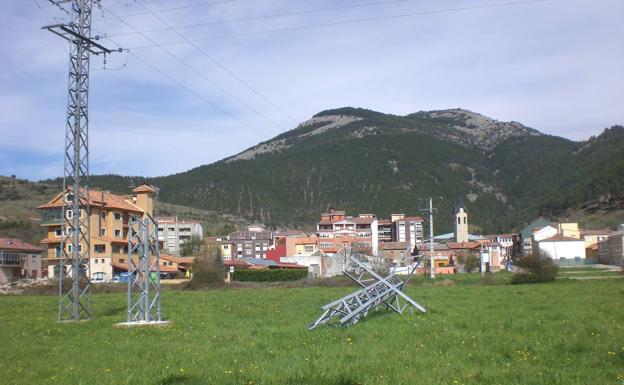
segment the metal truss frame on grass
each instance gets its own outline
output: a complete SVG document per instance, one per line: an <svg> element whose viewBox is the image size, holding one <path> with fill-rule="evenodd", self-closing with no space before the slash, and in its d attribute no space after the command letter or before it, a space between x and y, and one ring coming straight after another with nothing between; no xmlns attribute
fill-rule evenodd
<svg viewBox="0 0 624 385"><path fill-rule="evenodd" d="M386 308L401 314L407 309L413 312L413 307L424 313L427 310L402 291L416 269L422 258L417 263L404 280L392 273L386 277L382 277L365 264L358 260L356 256L351 256L350 260L360 272L359 274L352 274L345 270L344 273L362 287L360 290L323 306L323 314L307 328L311 330L324 324L346 326L350 326L356 323L374 309L383 304ZM373 278L368 280L364 279L367 273ZM371 280L375 283L368 284ZM405 303L401 304L401 298Z"/></svg>
<svg viewBox="0 0 624 385"><path fill-rule="evenodd" d="M128 260L128 293L127 324L138 323L147 323L162 322L161 303L161 292L160 281L158 227L157 223L148 215L143 218L131 215L129 221Z"/></svg>

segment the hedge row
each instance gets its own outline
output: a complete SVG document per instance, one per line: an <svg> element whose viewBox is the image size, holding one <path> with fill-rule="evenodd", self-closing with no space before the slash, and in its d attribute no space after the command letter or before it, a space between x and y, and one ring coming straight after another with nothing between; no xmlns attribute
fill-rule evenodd
<svg viewBox="0 0 624 385"><path fill-rule="evenodd" d="M236 269L233 275L233 281L260 282L268 282L291 281L295 281L308 277L308 269L272 269L262 270L240 269Z"/></svg>

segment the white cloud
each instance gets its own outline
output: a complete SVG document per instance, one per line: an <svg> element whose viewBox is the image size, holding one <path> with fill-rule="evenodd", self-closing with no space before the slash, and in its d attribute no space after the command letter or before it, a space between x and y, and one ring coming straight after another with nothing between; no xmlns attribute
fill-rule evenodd
<svg viewBox="0 0 624 385"><path fill-rule="evenodd" d="M623 25L624 3L617 0L597 2L554 0L529 4L468 10L219 39L208 39L195 44L299 122L324 109L346 106L359 106L404 115L418 110L463 107L503 120L516 120L547 133L579 140L600 132L604 127L624 122L624 76ZM156 47L132 51L209 102L202 100L126 53L109 55L107 67L116 71L101 71L102 59L93 57L91 83L91 163L95 172L156 175L178 172L226 157L295 126L295 122L245 87L207 57L185 43L164 47L200 73L195 73ZM31 177L55 176L63 172L50 167L49 155L62 154L67 82L67 55L60 40L39 28L54 21L30 2L1 2L0 12L8 17L2 26L0 87L0 146L20 147L46 156L18 159L2 168L18 168ZM407 1L383 5L181 29L181 33L193 39L400 14L484 4L475 0ZM173 26L336 6L334 1L295 2L243 0L158 14ZM98 10L94 14L94 34L131 32L129 28L114 18L103 20ZM163 24L149 14L125 19L139 30L162 28ZM142 8L133 2L102 2L119 15L140 12ZM125 35L112 38L124 48L151 44L140 35ZM195 1L141 1L154 10L197 3ZM147 34L161 44L179 41L179 37L169 30ZM43 1L38 1L51 12L61 15ZM144 155L138 161L131 148ZM116 48L108 38L100 42ZM351 0L340 5L361 3ZM221 92L211 82L228 91Z"/></svg>

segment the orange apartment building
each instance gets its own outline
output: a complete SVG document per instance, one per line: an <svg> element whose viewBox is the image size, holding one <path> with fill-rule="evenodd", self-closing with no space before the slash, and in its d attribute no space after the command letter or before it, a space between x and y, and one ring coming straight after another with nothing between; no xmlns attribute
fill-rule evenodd
<svg viewBox="0 0 624 385"><path fill-rule="evenodd" d="M89 190L89 198L90 216L89 220L90 230L90 259L89 264L91 279L101 280L108 280L112 278L115 272L115 266L123 266L123 270L127 270L128 223L131 215L143 217L147 215L153 216L153 195L157 189L149 185L143 184L133 190L133 195L120 195L103 191ZM62 200L65 193L59 193L50 201L38 207L41 212L42 218L41 226L46 228L46 237L39 242L44 246L43 260L47 261L49 278L55 278L60 275L60 262L62 241L66 240L67 236L62 233L62 225L65 220L62 215ZM72 243L65 243L65 247L71 252ZM83 209L82 216L86 215Z"/></svg>
<svg viewBox="0 0 624 385"><path fill-rule="evenodd" d="M361 214L357 217L352 217L346 216L345 211L329 210L329 212L321 214L321 218L317 225L317 233L320 251L330 253L334 253L343 247L350 247L354 250L377 255L378 251L379 236L378 229L378 221L374 214Z"/></svg>

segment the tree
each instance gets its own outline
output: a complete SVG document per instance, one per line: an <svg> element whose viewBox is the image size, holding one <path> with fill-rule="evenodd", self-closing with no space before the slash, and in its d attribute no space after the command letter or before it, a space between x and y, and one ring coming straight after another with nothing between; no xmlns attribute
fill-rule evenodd
<svg viewBox="0 0 624 385"><path fill-rule="evenodd" d="M480 261L478 257L475 254L471 253L466 254L462 253L457 256L457 260L458 264L463 265L465 271L469 273L479 267Z"/></svg>
<svg viewBox="0 0 624 385"><path fill-rule="evenodd" d="M180 246L180 255L183 256L190 256L198 254L201 250L201 246L204 244L200 238L193 236L190 240L184 243Z"/></svg>
<svg viewBox="0 0 624 385"><path fill-rule="evenodd" d="M520 272L516 273L512 276L511 283L515 284L520 283L535 283L550 282L554 281L560 268L547 256L541 256L535 253L519 258L514 264L522 269Z"/></svg>
<svg viewBox="0 0 624 385"><path fill-rule="evenodd" d="M195 257L192 266L192 279L189 285L192 288L213 287L223 285L224 282L225 272L221 254L221 249L216 246L210 246Z"/></svg>

